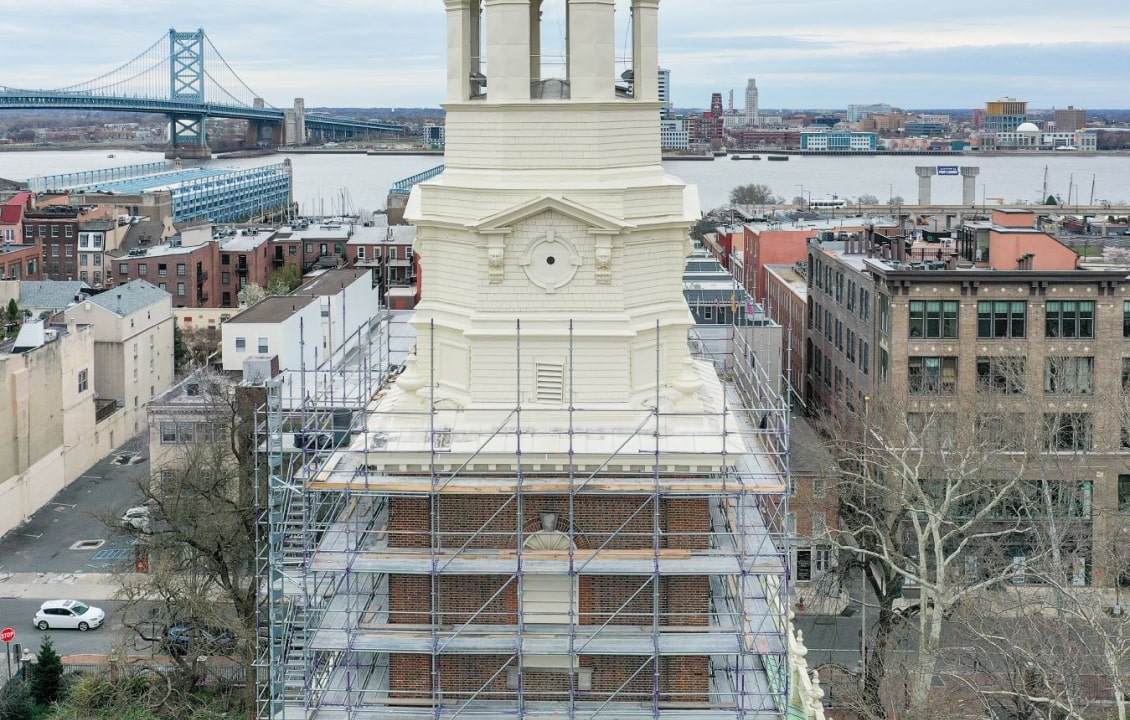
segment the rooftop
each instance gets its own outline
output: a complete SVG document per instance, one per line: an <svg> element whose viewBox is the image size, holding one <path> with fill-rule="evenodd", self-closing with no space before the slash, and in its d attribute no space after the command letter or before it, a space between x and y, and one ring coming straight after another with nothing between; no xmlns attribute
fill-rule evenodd
<svg viewBox="0 0 1130 720"><path fill-rule="evenodd" d="M228 319L227 324L242 323L276 323L291 317L299 310L317 301L316 297L312 296L292 295L284 295L280 296L270 296Z"/></svg>
<svg viewBox="0 0 1130 720"><path fill-rule="evenodd" d="M44 310L60 310L85 298L91 289L87 283L80 281L64 281L46 280L44 281L21 281L19 289L20 294L19 305L24 308Z"/></svg>
<svg viewBox="0 0 1130 720"><path fill-rule="evenodd" d="M123 285L118 286L105 292L92 296L87 300L120 317L125 317L144 308L159 302L171 300L171 294L159 288L145 280L135 279Z"/></svg>
<svg viewBox="0 0 1130 720"><path fill-rule="evenodd" d="M359 278L370 275L371 271L366 268L344 268L328 270L308 281L293 291L293 295L304 295L325 296L336 295Z"/></svg>

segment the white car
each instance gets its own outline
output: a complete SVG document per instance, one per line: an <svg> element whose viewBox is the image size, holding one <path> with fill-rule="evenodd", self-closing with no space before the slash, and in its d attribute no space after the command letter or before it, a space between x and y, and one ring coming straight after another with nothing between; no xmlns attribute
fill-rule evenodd
<svg viewBox="0 0 1130 720"><path fill-rule="evenodd" d="M105 619L105 611L76 600L50 600L43 603L35 615L34 624L40 630L48 630L53 628L64 629L77 629L81 631L85 631L96 628L102 625Z"/></svg>
<svg viewBox="0 0 1130 720"><path fill-rule="evenodd" d="M128 508L119 520L124 528L147 533L150 529L150 508L146 506L140 506Z"/></svg>

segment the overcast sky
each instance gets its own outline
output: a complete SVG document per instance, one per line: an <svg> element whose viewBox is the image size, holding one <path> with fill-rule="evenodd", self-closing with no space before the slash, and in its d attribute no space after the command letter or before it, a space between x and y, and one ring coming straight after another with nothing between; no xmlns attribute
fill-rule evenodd
<svg viewBox="0 0 1130 720"><path fill-rule="evenodd" d="M660 63L671 70L673 102L680 107L708 107L711 92L735 90L735 104L742 107L747 77L757 78L762 108L844 108L849 103L882 103L911 108L971 108L1005 95L1028 101L1032 107L1130 108L1130 4L1125 0L955 0L932 4L882 0L662 0ZM201 0L191 3L156 0L54 0L47 2L3 0L0 24L0 86L58 88L102 75L142 52L174 27L185 32L201 27L243 80L275 107L289 105L295 96L305 97L308 106L433 107L444 101L444 16L442 0ZM551 19L562 0L546 0Z"/></svg>

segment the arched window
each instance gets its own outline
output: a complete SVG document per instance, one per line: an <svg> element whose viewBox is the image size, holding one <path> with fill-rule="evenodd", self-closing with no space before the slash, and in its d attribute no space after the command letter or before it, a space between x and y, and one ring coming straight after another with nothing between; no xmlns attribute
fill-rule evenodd
<svg viewBox="0 0 1130 720"><path fill-rule="evenodd" d="M529 573L524 575L521 587L520 609L524 626L551 625L569 625L576 622L578 615L578 588L575 576L567 573L541 574ZM523 547L525 554L552 553L568 553L574 546L567 534L550 529L530 534ZM573 670L574 665L567 654L525 655L522 661L527 668Z"/></svg>

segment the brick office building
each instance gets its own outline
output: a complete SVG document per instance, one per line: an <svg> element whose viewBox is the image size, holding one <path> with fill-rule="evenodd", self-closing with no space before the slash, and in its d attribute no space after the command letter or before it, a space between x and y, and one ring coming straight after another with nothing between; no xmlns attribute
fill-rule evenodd
<svg viewBox="0 0 1130 720"><path fill-rule="evenodd" d="M994 210L990 221L965 223L951 240L913 243L876 234L855 241L810 243L807 270L808 309L804 393L809 408L835 411L841 404L860 411L867 397L890 396L905 404L909 424L929 415L940 444L949 436L972 431L1004 461L1024 446L1026 431L1035 436L1038 472L1053 480L1062 498L1078 498L1072 521L1078 534L1069 554L1078 583L1109 583L1114 576L1110 544L1130 504L1130 417L1125 408L1130 385L1130 290L1126 267L1099 263L1088 266L1073 250L1035 228L1035 216L1026 210ZM1018 545L1013 554L1022 558L1026 550Z"/></svg>

